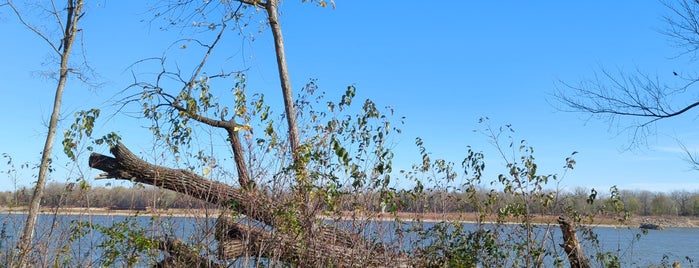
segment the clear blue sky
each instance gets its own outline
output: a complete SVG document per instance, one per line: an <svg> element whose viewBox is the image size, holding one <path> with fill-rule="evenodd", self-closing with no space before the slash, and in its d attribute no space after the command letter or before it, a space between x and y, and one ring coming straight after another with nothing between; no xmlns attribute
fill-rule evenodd
<svg viewBox="0 0 699 268"><path fill-rule="evenodd" d="M413 143L416 136L422 137L435 158L442 157L460 163L468 145L494 156L487 159L491 177L504 170L487 139L472 131L480 128L478 118L489 116L493 126L511 124L516 131L516 139L524 139L534 147L541 173L561 173L564 160L571 152L578 151L576 169L566 175L560 186L570 190L578 186L601 189L616 185L623 189L642 189L654 191L699 190L699 172L689 170L674 139L679 138L690 148L698 148L694 117L686 116L658 124L658 135L650 137L650 147L629 151L620 150L630 142L626 134L617 135L617 129L604 122L588 119L587 115L559 112L552 104L552 94L562 81L575 84L603 68L632 71L636 69L670 80L672 71L694 73L691 62L685 58L671 59L680 51L658 32L666 27L661 16L669 12L657 1L538 1L534 3L523 1L496 2L490 1L415 2L407 1L337 1L337 9L318 8L292 0L285 0L281 8L288 60L294 88L298 89L310 78L316 78L329 96L339 96L347 85L357 85L359 99L370 98L382 105L391 105L406 121L403 134L397 139L395 169L405 169L420 157ZM61 130L69 127L74 111L98 107L110 113L114 96L133 81L128 67L137 60L149 57L159 57L171 42L186 35L176 30L160 31L158 23L148 24L147 6L132 2L103 0L88 3L86 16L82 23L87 60L99 75L100 87L89 88L71 79L64 100ZM10 9L0 9L0 33L6 37L0 44L0 75L2 79L0 109L3 126L0 136L0 153L9 153L18 165L23 162L38 163L52 103L55 84L38 73L56 68L48 59L48 45L19 25ZM265 89L269 97L279 92L270 32L266 29L251 42L230 39L228 43L232 57L221 61L250 69L248 76L249 88ZM98 135L117 130L125 143L140 153L149 151L147 133L140 125L146 125L122 114L98 123ZM91 179L97 172L89 170L86 161L69 165L60 150L60 133L54 151L57 170L52 176L52 181L62 181L81 172ZM30 185L34 171L24 170L17 179L17 185ZM0 190L13 190L15 181L0 173ZM170 49L173 58L187 53ZM81 53L73 56L74 61L80 61ZM137 73L155 70L137 69Z"/></svg>

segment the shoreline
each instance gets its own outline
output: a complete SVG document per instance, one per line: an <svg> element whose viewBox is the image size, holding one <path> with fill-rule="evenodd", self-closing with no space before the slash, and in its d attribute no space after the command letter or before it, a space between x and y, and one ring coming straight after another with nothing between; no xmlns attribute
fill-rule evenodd
<svg viewBox="0 0 699 268"><path fill-rule="evenodd" d="M103 208L41 208L40 215L79 215L102 216L128 216L151 217L155 216L166 217L198 217L217 218L220 214L219 209L168 209L146 210L127 210ZM319 216L319 218L328 219L361 220L393 221L398 220L408 222L420 221L425 222L453 221L465 223L478 223L479 218L476 213L418 213L400 212L395 214L385 213L354 214L345 211L342 215L328 216ZM632 216L625 222L620 222L617 218L597 216L592 222L585 221L581 224L587 226L637 228L643 224L654 224L666 228L699 228L699 217L687 216ZM557 225L558 216L548 215L535 215L532 220L534 224L545 224ZM27 207L0 207L0 214L28 214ZM496 223L496 217L485 217L482 222L487 224ZM520 223L514 218L505 220L505 224L516 224Z"/></svg>

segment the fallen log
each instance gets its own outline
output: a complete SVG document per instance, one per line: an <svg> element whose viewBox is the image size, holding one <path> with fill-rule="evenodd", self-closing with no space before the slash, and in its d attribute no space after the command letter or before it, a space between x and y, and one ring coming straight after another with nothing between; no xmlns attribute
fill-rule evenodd
<svg viewBox="0 0 699 268"><path fill-rule="evenodd" d="M168 168L151 164L137 157L127 148L123 144L119 143L110 149L114 157L93 153L89 156L89 167L104 171L105 173L98 175L98 179L110 178L133 181L171 190L203 200L212 204L234 209L254 219L269 225L275 226L273 214L279 209L271 202L254 191L244 191L219 182L209 180L187 170Z"/></svg>
<svg viewBox="0 0 699 268"><path fill-rule="evenodd" d="M201 256L198 251L194 250L182 240L165 237L158 245L159 249L167 253L167 256L154 267L187 267L210 268L223 268L225 266L215 262L208 258Z"/></svg>
<svg viewBox="0 0 699 268"><path fill-rule="evenodd" d="M342 243L322 244L326 241L337 239L333 232L324 231L321 225L314 229L315 239L311 239L312 243L308 244L300 244L296 238L279 232L275 230L252 225L236 220L229 216L221 216L217 222L216 232L219 243L219 258L224 259L232 259L244 256L251 256L262 257L287 263L298 263L302 266L329 267L407 267L409 260L402 256L379 255L382 251L378 249L367 249L359 245L347 247Z"/></svg>
<svg viewBox="0 0 699 268"><path fill-rule="evenodd" d="M278 232L275 228L280 226L282 220L274 216L289 208L281 208L265 195L255 190L245 190L207 179L187 170L169 168L151 164L137 157L121 143L118 143L109 150L114 157L94 153L90 155L88 166L106 172L98 175L98 179L111 178L125 180L151 185L185 194L228 209L234 210L252 220L262 223L272 230L251 224L233 223L227 222L225 226L229 226L229 231L221 231L231 238L223 240L224 252L234 244L238 247L242 244L248 252L263 252L266 257L277 257L282 260L297 263L301 262L314 264L333 263L340 266L401 266L408 261L404 258L398 258L396 253L386 250L379 244L373 243L356 234L329 225L321 224L312 227L313 232L301 240L298 235ZM224 253L223 257L234 257L242 251L238 249L233 251L239 253Z"/></svg>

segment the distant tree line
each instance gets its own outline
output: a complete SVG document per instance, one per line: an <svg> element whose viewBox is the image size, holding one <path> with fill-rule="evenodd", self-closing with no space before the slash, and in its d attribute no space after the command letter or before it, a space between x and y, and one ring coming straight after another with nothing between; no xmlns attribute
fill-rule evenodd
<svg viewBox="0 0 699 268"><path fill-rule="evenodd" d="M101 186L93 187L88 184L51 182L46 185L42 206L51 208L64 207L77 207L106 208L124 210L128 209L137 210L143 210L147 208L203 208L205 203L195 199L173 192L150 187L146 187L137 184L131 187L116 186L112 187L103 187ZM31 198L32 188L22 187L15 191L8 191L0 192L0 206L7 207L26 206Z"/></svg>
<svg viewBox="0 0 699 268"><path fill-rule="evenodd" d="M699 216L699 191L690 192L685 190L668 192L653 192L645 190L619 190L616 197L620 202L622 210L633 216ZM450 213L455 212L475 212L478 208L477 204L460 201L467 200L466 193L431 190L421 199L412 198L410 193L406 191L397 191L396 198L400 205L398 209L405 212ZM578 187L572 191L550 191L545 194L557 195L555 205L559 208L552 210L557 212L568 211L587 212L593 214L608 214L613 215L617 209L610 195L598 195L595 190ZM488 200L488 195L497 195L496 202L493 207L498 210L504 208L509 204L520 202L519 196L486 190L479 190L476 194L482 197L478 200ZM545 214L540 203L532 202L532 213Z"/></svg>
<svg viewBox="0 0 699 268"><path fill-rule="evenodd" d="M87 184L79 184L51 182L46 187L42 206L54 208L61 207L82 207L141 210L149 208L169 209L205 208L206 203L171 191L136 184L131 187L117 186L113 187L91 186ZM346 198L341 201L338 209L348 211L360 206L374 212L395 210L401 212L426 213L444 213L475 212L479 205L462 201L471 193L456 191L429 189L422 195L417 196L410 191L396 190L393 207L380 203L379 193L367 193L361 198ZM623 205L623 210L631 215L642 216L699 216L699 191L691 191L653 192L645 190L619 190L617 197ZM598 195L595 190L578 187L572 191L546 192L556 196L558 211L568 210L601 214L614 212L610 196ZM26 206L31 198L32 189L23 187L15 191L0 192L0 206L5 207ZM489 196L497 195L494 209L500 209L518 201L518 196L487 190L478 190L475 194L482 197L478 200L488 200ZM543 209L535 202L531 209L533 213L543 213ZM363 200L361 204L357 204L357 200Z"/></svg>

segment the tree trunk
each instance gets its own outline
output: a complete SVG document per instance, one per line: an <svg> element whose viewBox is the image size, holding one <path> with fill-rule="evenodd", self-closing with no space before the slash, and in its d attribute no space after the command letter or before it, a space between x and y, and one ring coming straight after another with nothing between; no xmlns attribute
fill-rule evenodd
<svg viewBox="0 0 699 268"><path fill-rule="evenodd" d="M97 178L113 178L133 181L179 192L238 212L247 216L246 222L230 220L224 217L220 219L217 237L220 241L221 255L228 258L237 257L248 252L255 254L261 252L262 256L273 258L292 263L321 264L332 264L342 266L403 266L409 261L386 249L382 245L369 242L357 234L315 221L310 228L313 232L301 242L296 234L284 233L275 228L283 223L275 215L283 214L285 210L273 202L260 191L246 191L204 178L187 170L169 168L150 164L137 157L119 142L110 150L114 157L93 153L89 160L90 167L105 171ZM253 221L263 223L267 226L254 223Z"/></svg>
<svg viewBox="0 0 699 268"><path fill-rule="evenodd" d="M51 156L54 139L60 113L62 98L67 78L69 73L68 62L75 36L78 30L78 22L83 4L82 0L68 0L66 24L62 42L63 51L60 52L60 69L59 78L55 93L53 108L49 123L48 132L43 149L42 154L38 177L29 206L28 216L26 222L23 234L19 242L19 258L17 266L22 267L29 264L29 253L32 248L32 240L45 185L51 162Z"/></svg>
<svg viewBox="0 0 699 268"><path fill-rule="evenodd" d="M560 245L564 250L569 258L569 262L572 268L590 268L589 264L586 259L583 252L578 240L577 237L574 225L565 218L561 216L558 220L562 232L563 238L564 243Z"/></svg>
<svg viewBox="0 0 699 268"><path fill-rule="evenodd" d="M313 209L314 205L311 199L308 191L309 187L305 167L301 160L299 148L300 144L300 140L293 97L293 92L290 80L285 54L284 43L282 31L278 16L278 0L267 0L265 7L268 16L268 20L273 36L277 61L278 69L283 97L288 129L290 146L298 189L298 195L302 201L300 208L303 232L308 236L312 230L310 228L315 217Z"/></svg>
<svg viewBox="0 0 699 268"><path fill-rule="evenodd" d="M326 232L320 228L315 228L315 239L312 239L313 243L307 244L298 243L297 238L275 231L237 221L230 217L222 216L217 223L217 229L219 245L219 254L222 259L230 259L245 256L258 256L273 260L278 260L284 263L292 263L308 267L351 267L368 266L372 267L383 266L394 266L398 265L399 258L382 258L381 251L364 248L359 244L349 245L341 243L332 231ZM404 258L401 262L407 262Z"/></svg>
<svg viewBox="0 0 699 268"><path fill-rule="evenodd" d="M110 150L116 158L93 153L89 159L90 167L105 171L105 174L101 174L98 178L113 178L134 181L174 191L200 199L213 204L231 208L256 220L271 226L277 225L272 214L281 210L258 191L247 191L229 186L220 182L212 181L186 170L169 168L150 164L137 157L122 144L119 143Z"/></svg>
<svg viewBox="0 0 699 268"><path fill-rule="evenodd" d="M268 15L268 19L274 39L276 56L285 109L287 119L289 138L292 155L294 160L294 164L298 164L299 157L299 153L298 149L300 141L293 98L293 93L286 61L283 37L281 27L278 18L278 12L277 8L278 4L278 0L268 0L265 5L265 8Z"/></svg>

